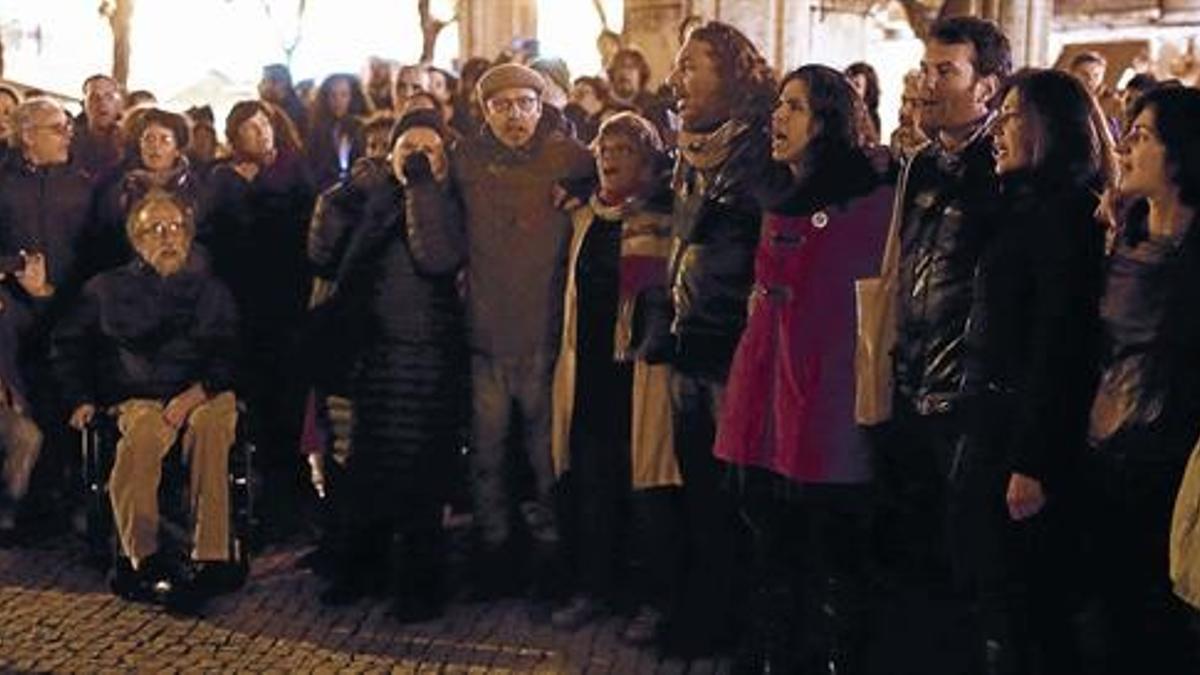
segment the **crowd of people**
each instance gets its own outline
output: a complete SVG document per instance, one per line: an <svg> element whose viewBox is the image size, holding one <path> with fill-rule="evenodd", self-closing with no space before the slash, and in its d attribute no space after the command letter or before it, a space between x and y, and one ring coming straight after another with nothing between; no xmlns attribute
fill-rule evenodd
<svg viewBox="0 0 1200 675"><path fill-rule="evenodd" d="M862 62L842 71L814 63L780 75L740 31L722 22L690 23L664 87L653 89L648 62L634 47L614 46L602 75L572 78L562 60L467 59L459 72L373 60L365 78L339 72L305 93L282 66L264 67L259 99L235 104L219 141L211 111L169 112L98 74L83 83L84 112L74 120L52 99L0 91L6 118L0 185L0 445L4 452L0 530L8 541L75 507L75 435L106 418L120 431L108 491L121 554L110 573L115 593L152 601L162 589L220 590L230 560L228 455L245 415L257 446L264 525L277 534L313 501L320 535L311 566L329 582L320 599L333 606L381 593L401 622L437 617L461 580L479 600L525 594L557 629L572 630L617 611L629 615L622 639L686 655L733 651L739 672L865 673L882 634L881 605L898 588L926 588L963 639L969 673L1077 674L1094 661L1111 673L1197 673L1196 587L1172 587L1173 550L1171 516L1200 425L1200 91L1139 75L1119 99L1104 88L1103 57L1087 52L1062 71L1012 68L1008 39L992 22L954 17L931 27L920 67L906 78L899 128L882 144L878 77ZM193 534L183 551L162 545L158 496L162 459L177 446L184 457ZM447 526L460 511L471 511L473 542L464 579L448 570ZM1097 617L1090 642L1078 627L1082 612Z"/></svg>

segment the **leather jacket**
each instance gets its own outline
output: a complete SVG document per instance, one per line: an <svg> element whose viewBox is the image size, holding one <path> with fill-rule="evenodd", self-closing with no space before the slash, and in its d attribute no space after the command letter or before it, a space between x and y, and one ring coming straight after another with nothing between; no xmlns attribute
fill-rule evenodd
<svg viewBox="0 0 1200 675"><path fill-rule="evenodd" d="M961 394L968 317L972 303L974 279L979 258L995 228L999 196L990 140L986 132L989 120L985 119L965 146L954 154L935 143L917 154L912 161L901 203L903 220L900 231L899 295L897 308L898 330L894 355L897 393L902 401L920 414L949 413Z"/></svg>
<svg viewBox="0 0 1200 675"><path fill-rule="evenodd" d="M675 315L672 330L678 341L679 359L684 360L711 361L710 365L726 367L745 325L747 304L754 278L754 256L758 241L761 218L761 209L754 193L754 184L767 166L768 143L764 125L751 124L732 140L729 157L717 167L704 171L690 165L683 153L679 158L674 181L674 239L669 271Z"/></svg>

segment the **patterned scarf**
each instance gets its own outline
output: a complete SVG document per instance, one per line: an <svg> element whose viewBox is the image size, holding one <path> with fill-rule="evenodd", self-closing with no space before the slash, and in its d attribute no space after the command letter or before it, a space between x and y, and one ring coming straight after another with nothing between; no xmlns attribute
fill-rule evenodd
<svg viewBox="0 0 1200 675"><path fill-rule="evenodd" d="M680 130L678 137L679 150L688 164L702 171L708 170L721 166L729 157L732 151L734 141L750 126L747 122L736 119L730 119L712 132L703 133Z"/></svg>

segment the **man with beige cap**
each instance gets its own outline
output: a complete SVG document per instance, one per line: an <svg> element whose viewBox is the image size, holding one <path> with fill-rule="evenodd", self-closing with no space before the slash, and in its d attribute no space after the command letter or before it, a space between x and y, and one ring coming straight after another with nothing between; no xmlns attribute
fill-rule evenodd
<svg viewBox="0 0 1200 675"><path fill-rule="evenodd" d="M462 200L462 218L468 245L468 288L467 313L470 337L473 402L470 473L481 550L478 560L478 591L487 597L514 590L520 575L514 575L510 514L516 504L533 542L531 572L543 593L555 591L559 538L553 502L554 478L550 447L551 380L561 322L565 259L570 223L568 215L556 207L557 186L589 178L595 170L589 151L544 118L541 97L545 83L540 74L520 64L502 64L487 70L476 87L486 122L481 133L459 144L450 155L455 187ZM507 441L514 412L519 417L520 445L536 486L533 495L520 490L508 480Z"/></svg>

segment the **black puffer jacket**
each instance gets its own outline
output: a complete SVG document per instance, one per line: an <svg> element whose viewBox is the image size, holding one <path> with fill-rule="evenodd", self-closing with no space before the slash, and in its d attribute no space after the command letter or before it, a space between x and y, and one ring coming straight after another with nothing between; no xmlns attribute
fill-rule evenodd
<svg viewBox="0 0 1200 675"><path fill-rule="evenodd" d="M350 179L335 185L322 192L317 199L308 233L307 246L308 257L315 275L323 279L334 279L355 228L363 218L367 197L372 190L388 180L391 170L385 161L368 158L360 158L355 165Z"/></svg>
<svg viewBox="0 0 1200 675"><path fill-rule="evenodd" d="M1008 469L1053 485L1069 478L1071 465L1084 445L1087 413L1094 387L1099 354L1098 309L1103 267L1104 229L1094 215L1098 200L1087 188L1024 172L1002 178L1003 223L983 254L976 279L968 329L964 390L978 401L972 437L992 447L1007 461Z"/></svg>
<svg viewBox="0 0 1200 675"><path fill-rule="evenodd" d="M455 283L455 274L464 262L466 246L460 218L455 214L446 214L441 210L455 207L457 200L444 198L441 187L431 180L407 194L393 179L376 187L368 197L362 222L356 227L338 277L339 301L358 305L365 313L363 327L367 341L445 344L463 339L462 318Z"/></svg>
<svg viewBox="0 0 1200 675"><path fill-rule="evenodd" d="M1000 198L989 137L982 132L957 154L947 153L935 144L913 158L901 204L904 219L900 233L901 245L899 275L898 333L895 351L896 383L898 395L922 414L949 412L961 395L966 325L972 302L974 277L980 256L995 229Z"/></svg>
<svg viewBox="0 0 1200 675"><path fill-rule="evenodd" d="M673 331L678 340L678 364L683 367L702 364L724 370L728 365L745 324L747 303L754 277L754 257L760 229L761 211L753 187L767 165L768 142L764 124L751 123L732 139L730 154L724 162L708 171L691 166L682 152L676 167L674 181L674 242L669 275L675 311Z"/></svg>

